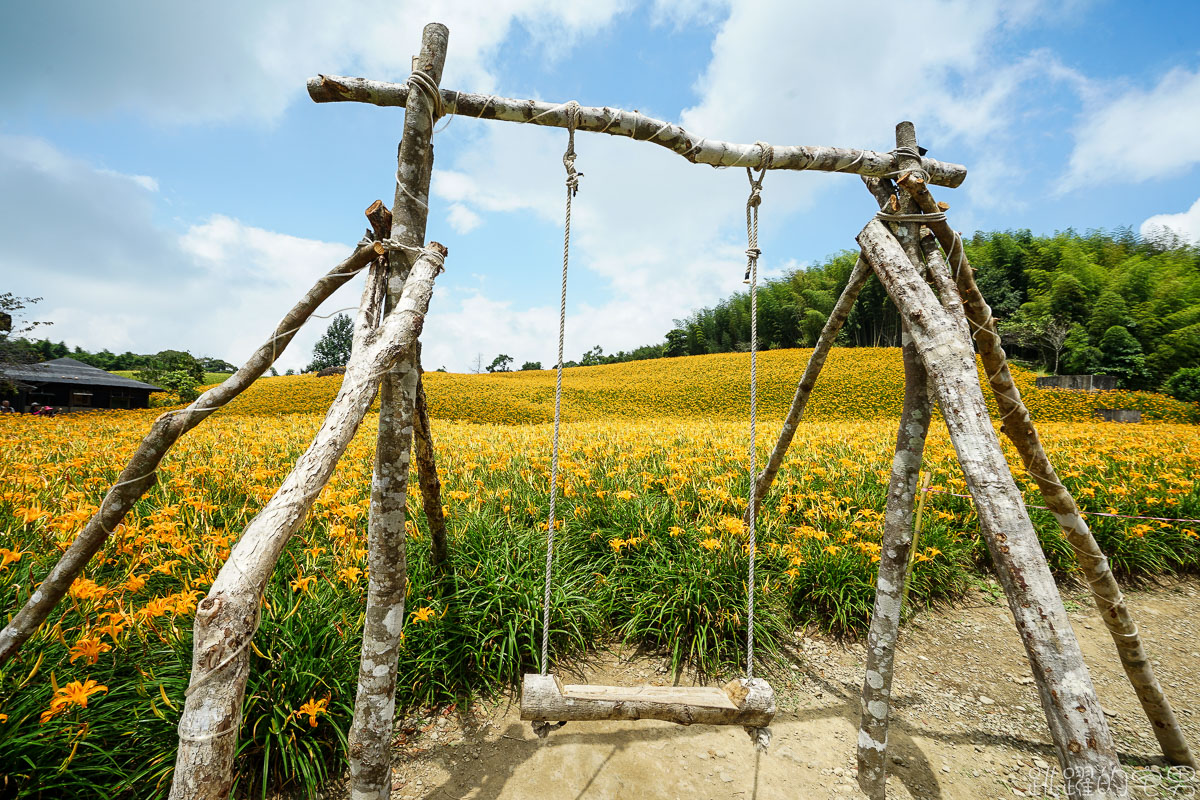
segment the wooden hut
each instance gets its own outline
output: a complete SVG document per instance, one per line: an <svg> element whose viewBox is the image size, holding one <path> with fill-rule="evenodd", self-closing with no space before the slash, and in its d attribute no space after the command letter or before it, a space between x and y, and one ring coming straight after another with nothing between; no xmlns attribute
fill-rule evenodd
<svg viewBox="0 0 1200 800"><path fill-rule="evenodd" d="M121 409L148 408L150 392L163 391L160 387L110 373L71 358L65 357L39 363L4 367L2 373L8 384L7 389L0 387L0 396L10 400L18 411L28 411L33 404L53 406L68 411L96 409Z"/></svg>

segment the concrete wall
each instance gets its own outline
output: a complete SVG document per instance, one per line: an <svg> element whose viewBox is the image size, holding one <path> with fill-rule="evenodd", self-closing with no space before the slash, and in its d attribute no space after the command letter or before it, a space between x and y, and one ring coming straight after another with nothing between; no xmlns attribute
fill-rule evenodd
<svg viewBox="0 0 1200 800"><path fill-rule="evenodd" d="M1117 380L1114 376L1098 375L1060 375L1056 376L1045 376L1036 378L1036 388L1053 388L1082 391L1092 391L1113 390L1117 389Z"/></svg>

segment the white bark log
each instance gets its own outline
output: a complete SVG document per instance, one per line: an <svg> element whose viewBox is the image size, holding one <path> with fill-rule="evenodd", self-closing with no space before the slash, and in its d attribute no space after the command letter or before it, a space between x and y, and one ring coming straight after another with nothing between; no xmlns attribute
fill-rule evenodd
<svg viewBox="0 0 1200 800"><path fill-rule="evenodd" d="M732 725L759 728L768 727L776 711L774 692L765 680L754 678L735 679L721 689L710 687L626 687L561 684L555 675L525 674L521 702L521 720L558 722L653 719L681 724Z"/></svg>
<svg viewBox="0 0 1200 800"><path fill-rule="evenodd" d="M407 578L406 551L406 506L412 447L415 403L419 377L416 347L406 352L385 379L382 387L368 535L368 593L354 714L349 735L350 793L352 800L386 800L391 790L391 748L398 655L404 621ZM391 217L391 239L403 246L389 253L387 300L389 308L406 288L413 251L424 240L428 211L428 194L433 161L431 100L421 91L407 96L403 133L398 151L397 183ZM421 50L414 65L436 84L441 80L449 36L446 26L434 23L424 28Z"/></svg>
<svg viewBox="0 0 1200 800"><path fill-rule="evenodd" d="M602 133L653 142L682 156L692 163L720 166L760 167L763 161L762 149L756 144L735 144L697 136L678 126L637 113L615 108L580 107L577 118L577 130ZM892 154L864 150L818 146L775 146L771 169L841 172L872 176L883 176L898 169L897 162ZM567 105L506 98L442 89L442 98L447 113L479 118L564 128L568 125ZM321 75L307 81L310 98L319 103L346 101L367 103L382 106L405 106L409 95L409 85L347 77ZM953 188L961 185L967 173L965 166L921 158L921 166L929 175L932 183Z"/></svg>
<svg viewBox="0 0 1200 800"><path fill-rule="evenodd" d="M441 258L426 254L417 261L398 306L386 316L380 328L364 336L362 345L349 362L339 391L318 433L273 497L247 527L218 574L206 598L199 603L195 617L192 676L179 726L179 746L171 793L172 800L226 800L233 784L233 765L246 680L249 669L249 643L257 629L262 594L287 541L302 522L350 442L377 391L382 373L402 354L413 349L423 324L436 275L441 269ZM369 317L379 311L372 303L373 284L368 280L359 314ZM444 255L446 250L434 242L429 248Z"/></svg>
<svg viewBox="0 0 1200 800"><path fill-rule="evenodd" d="M0 666L9 660L47 618L91 559L103 546L110 532L120 524L129 510L156 482L155 473L160 462L177 440L206 419L214 410L230 402L262 375L286 348L297 331L329 296L384 251L381 244L368 242L362 244L345 260L320 279L284 317L269 337L236 372L219 385L207 390L183 412L168 412L157 419L92 517L22 608L0 632Z"/></svg>
<svg viewBox="0 0 1200 800"><path fill-rule="evenodd" d="M899 309L927 369L933 391L945 419L981 523L981 527L1028 656L1062 767L1078 778L1068 786L1069 797L1092 800L1129 797L1116 750L1079 647L1023 503L1023 499L1010 474L984 402L973 357L952 320L889 231L877 220L871 221L857 237L864 254Z"/></svg>
<svg viewBox="0 0 1200 800"><path fill-rule="evenodd" d="M956 277L966 313L976 331L975 340L1003 421L1002 430L1014 444L1073 549L1122 662L1166 759L1175 764L1196 768L1196 760L1142 645L1138 628L1106 559L1096 542L1071 493L1063 485L1046 454L1029 413L1014 382L992 314L975 281L973 270L957 237L947 221L943 220L926 223L950 257L949 269ZM911 194L923 212L933 214L942 210L918 175L902 176L901 185Z"/></svg>
<svg viewBox="0 0 1200 800"><path fill-rule="evenodd" d="M903 354L905 374L905 393L885 512L875 601L868 634L865 675L862 693L860 730L858 741L859 786L871 800L883 800L886 795L886 764L891 687L907 569L913 538L913 512L924 448L932 414L925 369L915 348L906 333Z"/></svg>

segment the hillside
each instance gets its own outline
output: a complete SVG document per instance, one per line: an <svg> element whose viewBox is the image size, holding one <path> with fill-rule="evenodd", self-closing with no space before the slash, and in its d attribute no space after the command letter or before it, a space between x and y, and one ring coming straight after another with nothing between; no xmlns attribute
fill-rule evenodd
<svg viewBox="0 0 1200 800"><path fill-rule="evenodd" d="M748 353L730 353L659 359L566 369L563 378L563 417L571 421L673 417L736 420L748 415ZM555 374L553 370L485 374L425 373L431 415L438 419L497 424L543 423L552 420ZM900 414L903 374L899 348L834 348L806 410L808 420L894 417ZM1197 409L1158 394L1139 392L1084 393L1035 389L1033 372L1014 367L1015 379L1035 418L1045 421L1083 421L1093 419L1095 408L1138 408L1147 419L1176 422L1194 421ZM340 378L305 375L261 379L230 405L227 414L281 414L320 411L329 406L340 384ZM766 420L783 418L811 352L808 348L766 351L759 356L759 415Z"/></svg>

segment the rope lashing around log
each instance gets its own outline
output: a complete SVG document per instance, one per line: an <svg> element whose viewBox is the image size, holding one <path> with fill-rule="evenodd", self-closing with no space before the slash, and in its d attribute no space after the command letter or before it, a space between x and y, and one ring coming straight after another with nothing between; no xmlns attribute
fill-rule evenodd
<svg viewBox="0 0 1200 800"><path fill-rule="evenodd" d="M563 157L566 190L553 428L551 448L550 491L546 541L540 673L524 675L521 703L521 718L531 722L533 731L540 739L570 721L658 719L683 724L743 725L758 749L765 750L770 743L770 724L775 712L774 692L765 680L753 678L754 652L755 522L756 501L754 495L756 408L756 316L757 260L761 253L756 244L762 180L773 158L771 145L759 142L762 153L758 178L747 168L751 191L746 208L748 247L747 279L751 282L752 314L749 471L751 476L750 521L748 528L748 616L746 677L732 681L720 689L705 687L625 687L563 684L549 672L550 615L557 505L563 367L572 208L582 174L576 170L575 133L580 106L573 101L566 103L568 142Z"/></svg>

